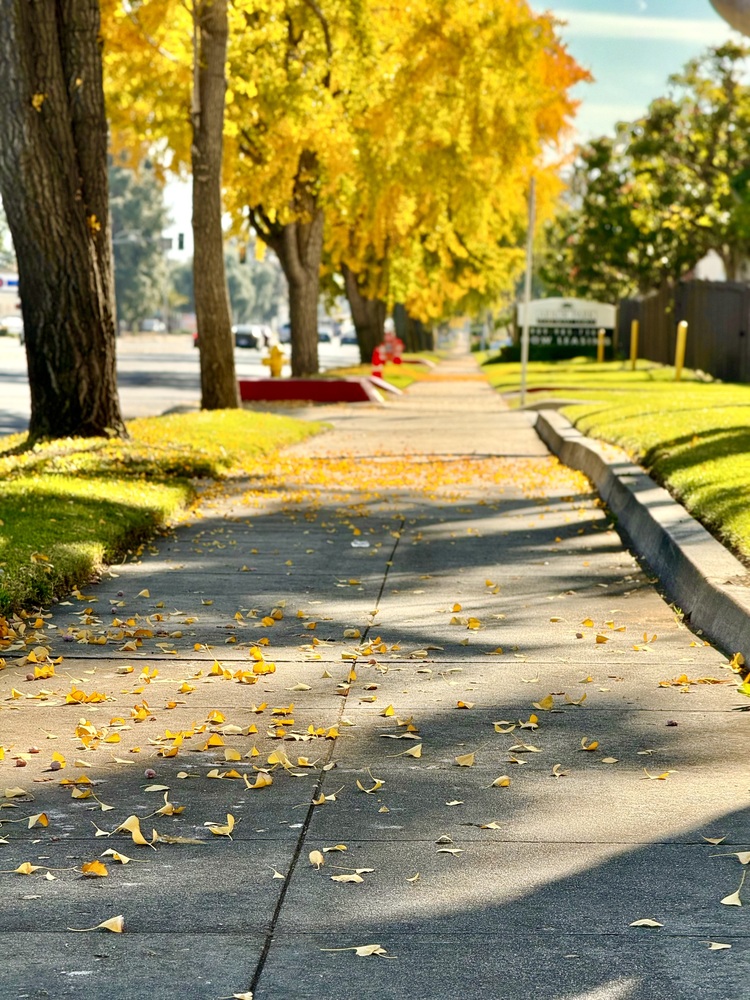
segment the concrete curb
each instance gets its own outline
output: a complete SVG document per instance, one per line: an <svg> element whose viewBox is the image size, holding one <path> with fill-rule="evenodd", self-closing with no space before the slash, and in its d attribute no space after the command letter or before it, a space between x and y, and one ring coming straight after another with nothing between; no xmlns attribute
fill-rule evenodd
<svg viewBox="0 0 750 1000"><path fill-rule="evenodd" d="M616 518L618 530L638 556L645 560L659 578L669 598L688 616L691 629L700 631L718 647L730 654L740 651L750 661L750 572L680 505L621 450L585 437L557 412L548 409L535 415L534 426L541 439L563 463L584 473L591 481Z"/></svg>

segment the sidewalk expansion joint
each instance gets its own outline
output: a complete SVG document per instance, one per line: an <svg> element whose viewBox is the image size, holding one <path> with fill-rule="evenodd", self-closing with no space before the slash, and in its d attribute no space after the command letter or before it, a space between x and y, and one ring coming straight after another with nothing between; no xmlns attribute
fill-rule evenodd
<svg viewBox="0 0 750 1000"><path fill-rule="evenodd" d="M288 868L263 944L250 984L250 993L254 994L257 990L274 938L276 929L295 870L300 859L312 819L315 807L313 803L323 794L323 788L327 772L326 768L331 762L337 741L335 738L330 744L323 768L315 786ZM385 565L383 576L375 604L375 612L379 607L380 603L405 524L405 518L402 518L398 526L395 541ZM348 691L341 701L337 722L341 724L348 701ZM371 621L363 632L363 642L373 626ZM350 670L355 668L358 660L350 661Z"/></svg>

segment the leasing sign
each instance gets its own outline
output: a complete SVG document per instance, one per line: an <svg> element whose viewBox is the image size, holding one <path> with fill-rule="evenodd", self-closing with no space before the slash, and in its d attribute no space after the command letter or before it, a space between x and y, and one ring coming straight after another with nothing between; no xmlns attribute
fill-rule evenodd
<svg viewBox="0 0 750 1000"><path fill-rule="evenodd" d="M605 330L605 346L611 346L615 328L616 316L616 307L605 303L569 298L547 298L532 301L529 305L529 338L530 348L541 347L562 349L566 354L579 352L586 354L596 350L599 329ZM517 307L517 320L519 332L524 327L525 306L520 303Z"/></svg>

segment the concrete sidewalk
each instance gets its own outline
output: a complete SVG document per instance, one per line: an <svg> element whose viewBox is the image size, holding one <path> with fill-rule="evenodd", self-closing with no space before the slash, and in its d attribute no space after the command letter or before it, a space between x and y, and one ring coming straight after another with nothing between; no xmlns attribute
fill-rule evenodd
<svg viewBox="0 0 750 1000"><path fill-rule="evenodd" d="M720 902L738 890L745 870L733 852L749 849L746 717L723 656L686 630L623 546L586 481L551 459L523 416L508 412L469 360L451 362L389 406L326 410L334 430L282 455L265 479L207 496L199 514L101 583L75 595L3 652L9 666L0 675L0 741L6 750L1 791L18 786L31 794L2 799L0 927L6 957L0 968L0 998L54 997L215 1000L253 993L255 1000L448 1000L460 995L491 1000L720 1000L748 995L747 910ZM64 657L52 678L27 683L25 654L39 646ZM107 878L83 878L76 869L110 849L134 859L125 866L106 856ZM154 848L112 830L135 814ZM71 933L122 913L125 933ZM107 695L107 702L64 704L70 690ZM45 812L49 826L6 823ZM13 754L33 748L25 768L13 768ZM64 771L48 770L55 750L66 758ZM30 875L9 874L26 862L41 866ZM352 948L375 945L384 953L359 956ZM95 785L60 785L85 774ZM630 927L645 918L662 927ZM74 786L93 795L71 799Z"/></svg>

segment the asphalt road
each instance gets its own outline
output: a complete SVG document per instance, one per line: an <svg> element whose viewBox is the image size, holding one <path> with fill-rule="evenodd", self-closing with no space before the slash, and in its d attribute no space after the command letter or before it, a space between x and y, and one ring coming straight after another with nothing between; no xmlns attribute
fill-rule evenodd
<svg viewBox="0 0 750 1000"><path fill-rule="evenodd" d="M177 406L199 406L200 393L199 358L189 335L142 334L119 338L117 344L118 379L122 410L125 418L160 414ZM22 431L27 428L30 411L30 400L25 351L16 338L0 337L0 435ZM318 349L322 370L358 362L357 347L320 344ZM236 349L235 354L236 371L239 377L267 374L268 370L260 360L266 352L253 349Z"/></svg>

